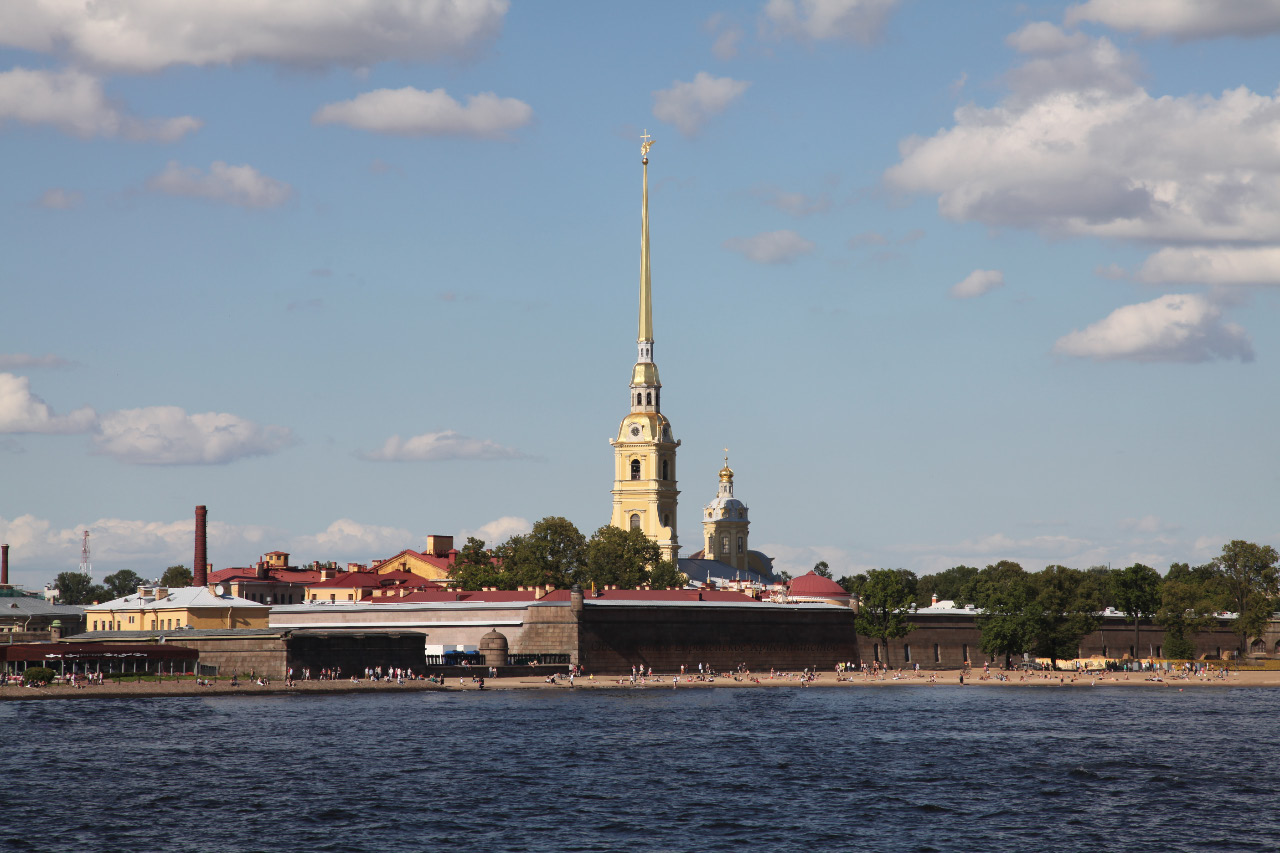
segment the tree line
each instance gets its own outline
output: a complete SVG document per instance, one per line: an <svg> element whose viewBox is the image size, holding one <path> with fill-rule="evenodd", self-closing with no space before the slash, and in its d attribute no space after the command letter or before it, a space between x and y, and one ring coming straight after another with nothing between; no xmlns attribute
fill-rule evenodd
<svg viewBox="0 0 1280 853"><path fill-rule="evenodd" d="M1194 635L1219 623L1219 612L1233 612L1230 624L1239 641L1238 652L1246 655L1249 639L1260 636L1280 602L1280 556L1273 547L1233 539L1214 560L1199 566L1174 562L1164 577L1154 568L1138 563L1118 570L1096 565L1082 571L1055 564L1032 574L1016 562L1006 560L981 568L963 565L920 577L904 569L879 569L839 579L840 585L861 600L856 627L861 635L881 640L887 656L890 640L904 638L914 627L909 620L913 608L927 606L934 597L976 607L982 652L1010 666L1013 656L1029 653L1055 661L1076 657L1080 641L1099 627L1103 610L1111 607L1125 614L1134 625L1134 654L1138 654L1139 624L1153 622L1164 629L1163 653L1166 658L1181 659L1195 657Z"/></svg>
<svg viewBox="0 0 1280 853"><path fill-rule="evenodd" d="M152 584L132 570L124 569L104 577L102 584L94 584L89 576L79 571L60 572L55 579L54 584L58 591L58 601L63 604L84 605L104 602L135 593L138 587ZM169 566L157 584L169 588L189 587L193 581L192 570L182 565Z"/></svg>

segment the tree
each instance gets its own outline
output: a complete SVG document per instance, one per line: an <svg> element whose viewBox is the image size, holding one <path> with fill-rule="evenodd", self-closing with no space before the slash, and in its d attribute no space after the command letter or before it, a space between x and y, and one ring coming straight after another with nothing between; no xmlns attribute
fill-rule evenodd
<svg viewBox="0 0 1280 853"><path fill-rule="evenodd" d="M183 565L175 565L167 568L161 579L161 585L170 588L182 588L189 587L194 583L194 579L192 571Z"/></svg>
<svg viewBox="0 0 1280 853"><path fill-rule="evenodd" d="M1224 546L1221 555L1214 561L1221 574L1232 605L1237 614L1233 627L1240 640L1239 650L1242 657L1247 651L1247 638L1261 634L1271 614L1273 600L1280 591L1280 577L1276 565L1280 557L1272 546L1262 546L1241 540L1234 540Z"/></svg>
<svg viewBox="0 0 1280 853"><path fill-rule="evenodd" d="M884 663L887 668L890 662L889 641L906 636L915 626L906 620L915 599L917 578L913 573L907 570L873 569L868 572L867 580L862 589L859 609L854 621L857 634L881 640L885 652Z"/></svg>
<svg viewBox="0 0 1280 853"><path fill-rule="evenodd" d="M546 517L535 523L530 534L512 537L498 550L504 571L517 586L533 586L549 585L565 589L585 565L586 539L571 522L561 517Z"/></svg>
<svg viewBox="0 0 1280 853"><path fill-rule="evenodd" d="M1054 668L1059 659L1078 657L1080 640L1098 628L1100 603L1095 586L1085 580L1085 572L1058 565L1052 565L1032 577L1035 596L1031 603L1031 611L1035 620L1035 651L1039 656L1049 657Z"/></svg>
<svg viewBox="0 0 1280 853"><path fill-rule="evenodd" d="M1142 619L1150 619L1161 607L1161 577L1155 569L1140 563L1136 563L1130 567L1114 570L1109 574L1108 587L1113 606L1127 614L1134 624L1134 637L1133 654L1135 658L1142 657L1139 650L1139 624Z"/></svg>
<svg viewBox="0 0 1280 853"><path fill-rule="evenodd" d="M1011 561L1000 561L982 569L967 582L961 591L963 600L974 603L980 612L976 619L981 633L980 648L991 659L1003 658L1005 668L1010 667L1013 654L1021 654L1031 649L1035 640L1036 622L1030 608L1035 594L1031 578L1018 563Z"/></svg>
<svg viewBox="0 0 1280 853"><path fill-rule="evenodd" d="M58 601L64 604L82 605L109 600L110 596L105 586L93 584L89 576L79 571L60 572L55 579L54 584L58 591Z"/></svg>
<svg viewBox="0 0 1280 853"><path fill-rule="evenodd" d="M513 588L515 584L510 584L499 566L495 565L493 557L485 547L485 542L474 537L468 537L466 544L459 551L448 573L458 589L476 590L488 587L502 589Z"/></svg>
<svg viewBox="0 0 1280 853"><path fill-rule="evenodd" d="M573 580L583 587L593 584L598 587L608 585L616 585L621 588L636 589L650 580L650 567L656 567L661 559L660 547L639 528L622 529L611 525L604 525L595 531L585 548L585 565L573 575Z"/></svg>
<svg viewBox="0 0 1280 853"><path fill-rule="evenodd" d="M1193 636L1217 623L1216 613L1225 603L1225 590L1213 564L1192 569L1186 564L1174 563L1161 586L1161 605L1154 618L1164 629L1163 656L1175 659L1192 659L1197 655Z"/></svg>
<svg viewBox="0 0 1280 853"><path fill-rule="evenodd" d="M852 596L860 596L868 580L867 574L858 574L853 576L843 576L836 582Z"/></svg>
<svg viewBox="0 0 1280 853"><path fill-rule="evenodd" d="M813 571L815 574L828 579L832 579L832 573L827 562L824 559L815 564Z"/></svg>
<svg viewBox="0 0 1280 853"><path fill-rule="evenodd" d="M966 584L978 574L979 568L960 565L936 574L926 575L919 578L917 603L921 606L929 606L932 602L932 596L936 594L940 600L950 600L960 605L971 602L965 600L963 593Z"/></svg>
<svg viewBox="0 0 1280 853"><path fill-rule="evenodd" d="M104 577L104 583L111 598L120 598L135 592L140 585L144 585L146 581L130 569L123 569L115 573Z"/></svg>
<svg viewBox="0 0 1280 853"><path fill-rule="evenodd" d="M790 573L784 570L780 570L775 573L779 583L784 584L788 583L793 579Z"/></svg>
<svg viewBox="0 0 1280 853"><path fill-rule="evenodd" d="M650 571L650 582L653 587L659 589L683 588L690 579L683 573L679 571L675 562L670 560L660 560L656 566Z"/></svg>

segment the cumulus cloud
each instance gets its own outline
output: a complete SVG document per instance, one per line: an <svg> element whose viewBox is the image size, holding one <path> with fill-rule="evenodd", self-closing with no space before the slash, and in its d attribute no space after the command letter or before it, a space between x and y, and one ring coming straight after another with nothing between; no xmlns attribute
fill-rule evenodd
<svg viewBox="0 0 1280 853"><path fill-rule="evenodd" d="M134 72L153 71L173 65L213 65L255 61L275 62L304 67L339 65L354 67L390 60L428 61L469 55L498 32L509 4L506 0L418 0L390 3L379 0L327 0L321 3L281 2L277 0L239 0L233 3L174 3L169 0L117 0L89 3L79 0L17 0L0 4L0 45L67 56L79 65Z"/></svg>
<svg viewBox="0 0 1280 853"><path fill-rule="evenodd" d="M898 4L898 0L769 0L764 9L762 27L765 31L805 40L845 39L865 44L872 42L879 35L887 18Z"/></svg>
<svg viewBox="0 0 1280 853"><path fill-rule="evenodd" d="M723 243L724 248L740 253L753 262L768 264L788 263L815 249L815 244L791 230L780 230L771 232L765 232L749 237L730 238Z"/></svg>
<svg viewBox="0 0 1280 853"><path fill-rule="evenodd" d="M0 373L0 434L30 433L41 434L71 434L91 431L97 420L97 415L91 407L84 407L64 415L56 415L42 399L31 392L29 378L7 373ZM29 358L20 354L17 358Z"/></svg>
<svg viewBox="0 0 1280 853"><path fill-rule="evenodd" d="M223 464L243 458L275 453L295 443L295 438L289 429L279 426L263 426L230 414L213 412L190 414L178 407L159 406L110 412L102 416L93 440L96 452L132 464L155 465L182 465Z"/></svg>
<svg viewBox="0 0 1280 853"><path fill-rule="evenodd" d="M324 105L311 117L314 124L343 124L360 130L411 136L453 136L495 137L529 124L533 117L533 110L528 104L513 98L502 98L491 92L468 96L465 107L440 88L429 92L410 87L399 89L380 89L364 93L353 99Z"/></svg>
<svg viewBox="0 0 1280 853"><path fill-rule="evenodd" d="M525 458L524 454L517 450L486 439L471 438L452 430L423 434L404 439L397 435L389 437L381 448L362 455L367 459L375 461L435 461L455 459L510 459Z"/></svg>
<svg viewBox="0 0 1280 853"><path fill-rule="evenodd" d="M159 119L141 119L127 114L109 102L97 77L78 70L54 71L17 68L0 73L0 122L9 120L31 125L47 125L80 137L122 137L130 140L172 142L201 127L202 121L189 116ZM3 17L23 4L8 4L0 7L0 32L4 31Z"/></svg>
<svg viewBox="0 0 1280 853"><path fill-rule="evenodd" d="M1280 247L1270 246L1253 247L1166 247L1149 256L1134 277L1143 282L1161 284L1254 285L1280 285Z"/></svg>
<svg viewBox="0 0 1280 853"><path fill-rule="evenodd" d="M1098 23L1122 31L1134 31L1149 37L1169 37L1185 40L1226 36L1259 37L1280 32L1280 0L1161 0L1090 0L1084 3L1067 8L1065 22L1073 26L1082 22Z"/></svg>
<svg viewBox="0 0 1280 853"><path fill-rule="evenodd" d="M775 186L766 185L755 188L752 193L770 206L798 217L802 217L817 213L827 213L832 205L830 195L826 192L811 196L801 192L792 192L783 190Z"/></svg>
<svg viewBox="0 0 1280 853"><path fill-rule="evenodd" d="M39 206L47 209L62 210L71 209L79 206L83 201L83 196L80 192L67 190L62 188L51 188L44 193L38 202Z"/></svg>
<svg viewBox="0 0 1280 853"><path fill-rule="evenodd" d="M900 191L937 193L940 213L953 220L1038 228L1048 232L1171 242L1251 242L1280 240L1280 97L1260 95L1242 87L1213 96L1152 97L1134 83L1127 63L1105 39L1086 39L1027 28L1014 35L1015 45L1040 52L1011 76L1015 90L994 108L966 105L956 110L954 125L928 138L909 138L900 144L900 162L885 172L886 183Z"/></svg>
<svg viewBox="0 0 1280 853"><path fill-rule="evenodd" d="M412 546L417 537L407 530L388 526L365 524L346 518L335 521L319 533L295 537L290 542L292 551L325 555L339 555L346 560L369 561L375 559L384 559L388 555ZM334 556L322 556L326 561Z"/></svg>
<svg viewBox="0 0 1280 853"><path fill-rule="evenodd" d="M698 72L692 82L675 81L670 89L653 91L654 101L653 114L658 120L674 125L684 136L695 136L709 118L721 113L745 92L751 83L726 77L714 77L706 72Z"/></svg>
<svg viewBox="0 0 1280 853"><path fill-rule="evenodd" d="M1219 358L1252 361L1255 353L1244 329L1235 324L1223 321L1220 309L1204 297L1192 294L1171 294L1143 303L1118 308L1105 318L1081 330L1074 331L1056 341L1053 351L1062 355L1091 358L1098 361L1125 360L1144 362L1201 362Z"/></svg>
<svg viewBox="0 0 1280 853"><path fill-rule="evenodd" d="M38 368L61 368L71 366L73 363L61 357L51 354L40 356L31 355L26 353L0 353L0 370L16 370Z"/></svg>
<svg viewBox="0 0 1280 853"><path fill-rule="evenodd" d="M292 189L288 184L265 175L248 165L233 166L216 160L206 174L196 167L187 167L171 160L164 170L148 180L147 187L154 191L175 195L201 198L248 208L271 208L285 203L292 196Z"/></svg>
<svg viewBox="0 0 1280 853"><path fill-rule="evenodd" d="M979 270L974 271L948 290L951 297L959 299L964 299L977 297L1004 286L1003 272L999 270Z"/></svg>
<svg viewBox="0 0 1280 853"><path fill-rule="evenodd" d="M473 537L484 541L488 547L492 547L505 541L515 535L522 535L531 531L532 525L530 521L521 517L505 516L486 523L473 530L463 530L459 532L460 539L455 541L455 547L460 547L465 542L467 537Z"/></svg>

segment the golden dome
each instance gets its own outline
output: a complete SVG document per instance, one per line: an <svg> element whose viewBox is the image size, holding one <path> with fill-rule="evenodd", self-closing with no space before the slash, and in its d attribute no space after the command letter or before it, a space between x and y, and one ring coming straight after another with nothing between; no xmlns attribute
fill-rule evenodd
<svg viewBox="0 0 1280 853"><path fill-rule="evenodd" d="M719 477L721 482L732 482L734 474L727 464L720 470Z"/></svg>

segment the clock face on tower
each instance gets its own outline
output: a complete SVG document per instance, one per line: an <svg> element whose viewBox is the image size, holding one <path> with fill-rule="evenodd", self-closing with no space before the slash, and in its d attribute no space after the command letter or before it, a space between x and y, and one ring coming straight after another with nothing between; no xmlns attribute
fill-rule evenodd
<svg viewBox="0 0 1280 853"><path fill-rule="evenodd" d="M630 434L632 437L637 439L641 436L642 430L641 426L637 424L633 424L630 428Z"/></svg>

